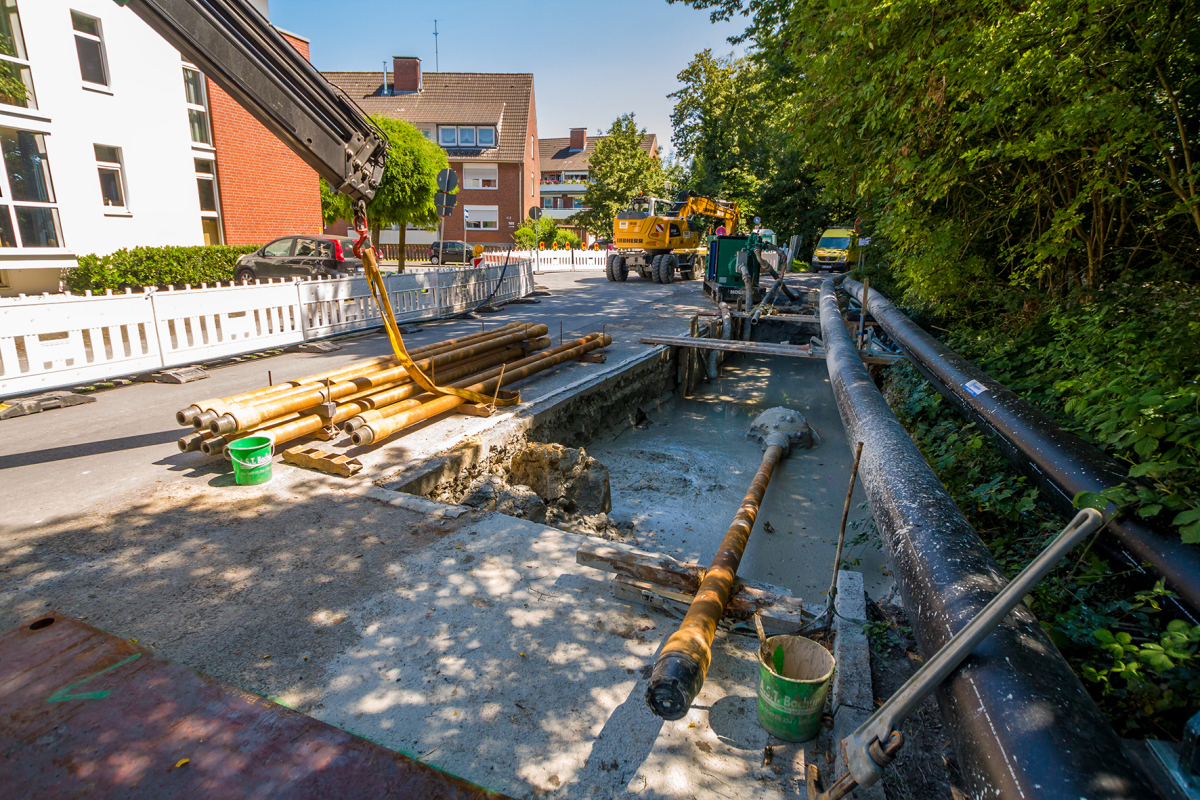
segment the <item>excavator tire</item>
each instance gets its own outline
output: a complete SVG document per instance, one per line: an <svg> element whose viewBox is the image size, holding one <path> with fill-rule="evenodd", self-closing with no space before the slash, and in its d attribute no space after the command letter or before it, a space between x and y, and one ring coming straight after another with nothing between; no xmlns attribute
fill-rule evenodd
<svg viewBox="0 0 1200 800"><path fill-rule="evenodd" d="M653 257L651 264L651 269L652 281L655 283L662 283L660 275L660 267L663 257L662 255Z"/></svg>
<svg viewBox="0 0 1200 800"><path fill-rule="evenodd" d="M614 263L617 257L615 254L610 254L606 261L606 276L609 282L615 282L616 280L614 269Z"/></svg>
<svg viewBox="0 0 1200 800"><path fill-rule="evenodd" d="M674 255L664 255L659 265L659 274L660 282L664 284L669 284L674 283L677 260Z"/></svg>
<svg viewBox="0 0 1200 800"><path fill-rule="evenodd" d="M623 256L617 255L614 260L614 265L613 269L616 281L625 282L629 274L629 268L625 258Z"/></svg>

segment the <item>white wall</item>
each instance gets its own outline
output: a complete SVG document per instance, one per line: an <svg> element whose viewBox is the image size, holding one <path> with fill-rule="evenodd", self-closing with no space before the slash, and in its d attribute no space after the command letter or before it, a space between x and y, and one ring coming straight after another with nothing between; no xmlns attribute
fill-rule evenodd
<svg viewBox="0 0 1200 800"><path fill-rule="evenodd" d="M140 245L203 245L192 145L185 102L180 55L130 11L109 0L17 0L39 109L33 111L0 105L0 125L47 133L47 151L61 221L63 250L0 248L0 269L9 271L39 270L38 281L57 284L57 270L74 263L74 256ZM82 86L70 14L71 9L101 19L110 79L108 92L91 91ZM105 214L93 148L95 143L120 147L124 158L127 215ZM33 275L8 282L28 286ZM0 294L13 294L14 290L0 288Z"/></svg>

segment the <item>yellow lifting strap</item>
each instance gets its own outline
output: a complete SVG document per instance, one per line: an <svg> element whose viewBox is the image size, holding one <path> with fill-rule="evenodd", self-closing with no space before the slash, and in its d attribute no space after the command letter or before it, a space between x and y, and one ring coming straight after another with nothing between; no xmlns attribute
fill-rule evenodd
<svg viewBox="0 0 1200 800"><path fill-rule="evenodd" d="M373 246L362 247L361 254L364 269L368 278L373 297L381 310L382 316L396 359L418 386L435 395L453 395L478 404L502 406L511 406L520 403L520 392L499 390L496 395L490 396L459 388L438 386L424 374L408 354L404 344L390 304L388 293L378 266Z"/></svg>

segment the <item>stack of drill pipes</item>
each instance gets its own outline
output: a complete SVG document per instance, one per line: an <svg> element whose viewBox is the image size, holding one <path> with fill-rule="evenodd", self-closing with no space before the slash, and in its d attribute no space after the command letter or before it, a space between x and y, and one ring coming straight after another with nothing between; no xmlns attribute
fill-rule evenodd
<svg viewBox="0 0 1200 800"><path fill-rule="evenodd" d="M334 412L329 418L328 423L336 426L357 415L424 391L417 384L410 382L399 386L395 386L382 390L370 389L351 396L336 404ZM226 439L225 444L229 441L252 435L267 437L274 447L321 430L327 423L325 418L313 412L291 415L288 421L275 421L260 428L215 439ZM543 337L528 342L528 347L514 347L501 351L495 351L446 371L443 380L451 380L466 377L470 380L477 380L496 371L479 372L493 365L522 358L527 355L528 349L537 350L550 346L550 339ZM229 452L223 451L228 459Z"/></svg>
<svg viewBox="0 0 1200 800"><path fill-rule="evenodd" d="M281 397L232 407L208 425L215 435L235 433L257 427L278 416L341 399L370 388L384 388L390 385L410 380L407 368L396 366L385 370L357 376L335 383L306 386ZM479 355L548 333L548 327L542 324L521 330L516 329L415 362L420 370L432 373L431 379L436 380L436 368L472 359Z"/></svg>
<svg viewBox="0 0 1200 800"><path fill-rule="evenodd" d="M357 370L376 367L383 369L397 362L394 354L374 358L317 374L229 397L199 401L176 413L177 422L183 426L191 425L198 430L206 429L209 423L221 413L219 409L241 402L251 401L289 392L303 385L338 379ZM466 344L511 328L528 327L529 323L514 322L490 331L435 343L412 349L411 355L427 355L434 350L440 350Z"/></svg>
<svg viewBox="0 0 1200 800"><path fill-rule="evenodd" d="M546 351L506 366L501 376L466 386L453 386L478 393L493 394L502 387L570 360L576 360L588 352L611 344L612 337L593 333L588 336ZM455 395L444 395L422 403L396 414L363 426L353 432L352 439L356 445L380 442L395 432L463 405L467 400Z"/></svg>
<svg viewBox="0 0 1200 800"><path fill-rule="evenodd" d="M213 427L217 420L231 415L233 411L240 409L251 416L245 409L253 407L278 407L291 404L294 398L310 396L314 389L335 382L343 383L349 380L369 376L376 377L380 374L397 368L395 356L374 359L304 379L296 386L289 386L280 391L261 395L231 404L221 404L211 407L196 419L217 433L226 433L252 426L257 423L249 423L238 426L229 419ZM414 350L413 356L432 357L478 345L504 335L526 331L534 326L526 324L517 324L447 342L439 342Z"/></svg>
<svg viewBox="0 0 1200 800"><path fill-rule="evenodd" d="M333 383L335 379L325 379L318 381L307 380L300 385L281 393L252 399L245 403L228 405L215 419L210 419L208 425L215 433L233 433L254 423L245 423L235 428L235 410L241 410L250 420L254 415L244 410L248 407L278 408L293 404L296 398L310 398L314 390L323 389ZM412 355L430 357L462 352L470 348L479 348L486 344L494 346L495 339L506 337L521 337L533 329L533 325L507 325L500 329L465 337L455 343L439 342L414 351ZM383 362L364 367L354 365L342 369L340 377L336 378L338 385L361 379L370 379L376 381L387 381L400 369L402 375L408 375L406 369L396 366L395 355ZM223 416L229 418L220 422Z"/></svg>
<svg viewBox="0 0 1200 800"><path fill-rule="evenodd" d="M335 412L327 424L325 418L311 409L295 412L270 420L254 428L214 437L201 443L201 450L207 455L229 455L225 448L231 442L250 435L267 436L277 445L318 431L328 424L338 424L357 413L394 401L405 394L397 394L402 390L420 390L412 381L383 388L375 387L364 389L341 399L335 406ZM540 338L531 341L521 347L489 352L470 361L446 371L445 380L471 375L495 364L524 357L530 349L539 349L549 345L549 338Z"/></svg>
<svg viewBox="0 0 1200 800"><path fill-rule="evenodd" d="M239 431L213 436L200 442L198 446L203 453L210 456L223 454L228 443L249 435L262 435L265 429L277 427L285 423L297 422L299 426L298 431L279 438L279 442L289 440L321 429L324 425L315 424L322 418L310 407L269 419L257 425ZM444 380L472 374L492 365L524 356L531 349L540 349L549 345L549 339L541 338L532 340L522 340L522 346L503 350L490 350L442 374ZM340 398L343 402L378 396L382 398L354 408L367 410L395 400L387 399L397 387L416 386L406 379L384 386L370 386ZM339 417L338 423L347 418L351 414ZM530 326L530 330L537 330L538 326Z"/></svg>

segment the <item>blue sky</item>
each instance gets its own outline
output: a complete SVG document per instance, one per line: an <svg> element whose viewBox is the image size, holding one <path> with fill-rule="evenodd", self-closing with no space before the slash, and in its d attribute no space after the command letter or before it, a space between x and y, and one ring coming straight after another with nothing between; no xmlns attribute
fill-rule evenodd
<svg viewBox="0 0 1200 800"><path fill-rule="evenodd" d="M438 20L441 71L533 72L540 137L566 136L570 127L588 127L590 135L598 132L620 114L633 111L640 126L658 135L665 154L670 151L670 115L673 102L665 96L679 88L676 76L698 51L711 47L719 56L735 51L725 39L745 28L743 20L712 25L706 11L658 0L463 0L445 3L387 0L269 0L272 23L310 39L313 64L323 70L380 70L395 55L421 56L423 69L434 71L434 18Z"/></svg>

